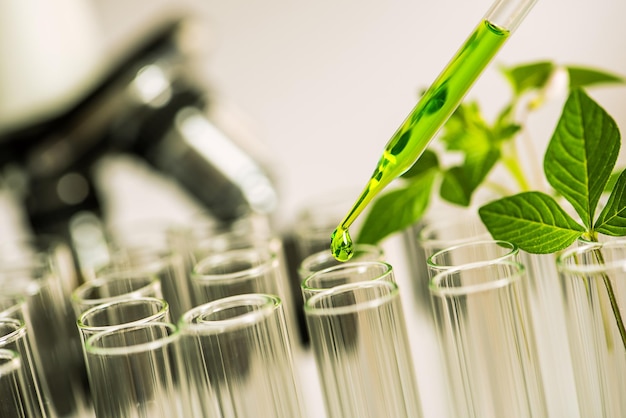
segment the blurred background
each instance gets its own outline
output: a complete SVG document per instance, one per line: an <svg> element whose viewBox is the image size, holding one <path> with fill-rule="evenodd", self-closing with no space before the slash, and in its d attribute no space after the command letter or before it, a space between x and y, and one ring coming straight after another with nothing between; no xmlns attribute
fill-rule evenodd
<svg viewBox="0 0 626 418"><path fill-rule="evenodd" d="M343 188L360 189L368 179L387 141L415 104L421 88L428 87L492 4L489 0L392 1L382 2L353 0L302 2L282 0L251 1L99 0L1 0L0 7L0 137L61 115L101 81L110 69L165 22L189 14L197 24L187 35L199 61L199 73L224 109L227 122L247 144L247 152L267 170L277 190L276 217L279 229L289 227L296 210L310 200ZM509 99L509 89L496 66L544 60L595 67L626 75L626 28L621 18L626 15L626 2L616 0L540 0L467 96L480 102L488 115L493 114ZM122 153L99 164L108 196L104 204L109 217L123 221L152 217L185 218L199 207L168 175ZM595 87L591 93L622 127L626 126L626 87ZM563 103L558 101L530 119L529 126L538 143L549 140ZM2 221L7 228L14 228L22 209L8 203ZM5 187L19 182L7 163L2 173ZM8 150L18 147L19 137L12 135ZM80 182L68 182L70 188L80 187ZM2 157L10 162L10 151Z"/></svg>

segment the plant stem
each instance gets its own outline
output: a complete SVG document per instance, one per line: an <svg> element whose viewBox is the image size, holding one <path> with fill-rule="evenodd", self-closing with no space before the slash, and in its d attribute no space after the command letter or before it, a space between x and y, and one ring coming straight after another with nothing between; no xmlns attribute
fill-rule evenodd
<svg viewBox="0 0 626 418"><path fill-rule="evenodd" d="M613 288L610 277L606 273L602 273L601 275L604 286L605 286L613 314L615 318L617 327L625 350L626 350L626 329L620 310ZM592 251L594 254L597 260L601 265L605 265L604 257L603 257L600 249Z"/></svg>
<svg viewBox="0 0 626 418"><path fill-rule="evenodd" d="M511 195L514 193L506 187L501 184L489 181L485 181L483 184L484 187L490 190L491 190L497 194L504 197L505 196Z"/></svg>
<svg viewBox="0 0 626 418"><path fill-rule="evenodd" d="M519 163L519 159L516 151L514 147L510 147L507 155L502 157L502 162L504 166L509 172L519 186L521 191L526 191L530 190L530 188L523 171Z"/></svg>

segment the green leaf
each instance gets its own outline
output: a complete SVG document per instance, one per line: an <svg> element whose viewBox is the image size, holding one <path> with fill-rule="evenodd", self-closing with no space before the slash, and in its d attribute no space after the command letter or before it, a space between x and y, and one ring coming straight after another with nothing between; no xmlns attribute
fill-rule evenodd
<svg viewBox="0 0 626 418"><path fill-rule="evenodd" d="M595 222L594 229L598 232L612 236L626 236L626 170L620 174L610 195L606 205Z"/></svg>
<svg viewBox="0 0 626 418"><path fill-rule="evenodd" d="M614 171L609 178L609 179L606 184L604 190L604 192L608 192L610 193L614 188L616 184L618 179L621 175L621 171Z"/></svg>
<svg viewBox="0 0 626 418"><path fill-rule="evenodd" d="M478 105L474 102L462 103L455 111L446 122L439 139L445 146L447 151L463 151L469 148L478 146L477 142L484 142L488 139L485 135L486 125L481 115Z"/></svg>
<svg viewBox="0 0 626 418"><path fill-rule="evenodd" d="M540 89L545 86L555 68L555 64L548 61L542 61L508 68L504 67L501 70L511 84L516 95L519 96L526 92L531 90Z"/></svg>
<svg viewBox="0 0 626 418"><path fill-rule="evenodd" d="M439 161L436 153L432 150L426 149L410 169L405 172L401 177L407 179L413 178L418 176L429 170L439 168Z"/></svg>
<svg viewBox="0 0 626 418"><path fill-rule="evenodd" d="M544 156L544 170L548 181L553 188L570 202L587 228L591 230L596 207L618 157L620 145L620 135L616 124L606 111L581 90L577 89L571 92L566 102L561 116Z"/></svg>
<svg viewBox="0 0 626 418"><path fill-rule="evenodd" d="M406 186L391 191L381 196L374 201L360 229L358 242L376 244L389 235L406 228L420 219L428 206L433 185L438 170L430 170L415 178Z"/></svg>
<svg viewBox="0 0 626 418"><path fill-rule="evenodd" d="M498 161L500 157L500 152L498 148L493 148L480 152L467 154L463 165L453 167L444 172L444 176L440 188L440 196L448 202L463 206L469 206L471 202L471 198L474 192L481 184Z"/></svg>
<svg viewBox="0 0 626 418"><path fill-rule="evenodd" d="M488 203L479 209L481 219L494 239L505 240L513 243L521 249L530 253L546 254L555 252L565 248L581 236L585 229L571 218L552 197L540 192L525 192Z"/></svg>
<svg viewBox="0 0 626 418"><path fill-rule="evenodd" d="M569 83L570 89L574 89L588 86L596 84L613 83L622 83L626 82L625 78L607 72L595 69L575 66L566 66L569 76Z"/></svg>

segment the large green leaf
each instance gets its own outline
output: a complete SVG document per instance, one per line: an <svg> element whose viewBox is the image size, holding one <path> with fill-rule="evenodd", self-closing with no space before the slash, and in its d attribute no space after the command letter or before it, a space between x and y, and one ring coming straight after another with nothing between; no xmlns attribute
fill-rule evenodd
<svg viewBox="0 0 626 418"><path fill-rule="evenodd" d="M503 67L501 70L511 84L516 95L519 96L528 91L533 90L540 89L545 86L555 68L555 64L548 61L543 61L512 67Z"/></svg>
<svg viewBox="0 0 626 418"><path fill-rule="evenodd" d="M538 253L542 254L553 253L567 247L582 235L585 229L571 218L552 197L540 192L525 192L488 203L479 209L481 219L494 239L505 240L513 243L521 249L530 253Z"/></svg>
<svg viewBox="0 0 626 418"><path fill-rule="evenodd" d="M596 221L594 228L597 232L613 236L626 236L626 169L619 176L604 208Z"/></svg>
<svg viewBox="0 0 626 418"><path fill-rule="evenodd" d="M595 69L575 66L567 66L566 68L568 72L570 89L574 89L597 84L616 83L622 83L626 82L625 78L607 72Z"/></svg>
<svg viewBox="0 0 626 418"><path fill-rule="evenodd" d="M565 197L572 205L588 229L592 228L595 209L615 164L619 153L620 143L619 131L615 122L606 111L602 108L582 90L578 89L572 91L566 102L559 121L544 156L544 170L548 181L556 191Z"/></svg>
<svg viewBox="0 0 626 418"><path fill-rule="evenodd" d="M361 227L358 238L358 242L376 244L387 236L406 228L420 219L428 206L433 185L438 170L430 170L415 178L406 186L395 189L381 196L374 201Z"/></svg>

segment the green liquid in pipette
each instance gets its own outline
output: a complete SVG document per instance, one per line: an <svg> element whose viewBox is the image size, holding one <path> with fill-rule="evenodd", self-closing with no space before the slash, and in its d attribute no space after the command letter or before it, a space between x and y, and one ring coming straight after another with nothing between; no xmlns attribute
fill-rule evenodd
<svg viewBox="0 0 626 418"><path fill-rule="evenodd" d="M340 261L346 261L351 258L353 251L353 243L348 230L350 226L371 200L393 180L398 177L411 167L424 151L437 132L458 106L471 86L509 36L510 32L487 21L482 21L443 71L426 92L406 119L387 144L374 172L360 196L350 211L331 235L331 250L335 258Z"/></svg>

